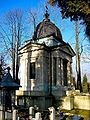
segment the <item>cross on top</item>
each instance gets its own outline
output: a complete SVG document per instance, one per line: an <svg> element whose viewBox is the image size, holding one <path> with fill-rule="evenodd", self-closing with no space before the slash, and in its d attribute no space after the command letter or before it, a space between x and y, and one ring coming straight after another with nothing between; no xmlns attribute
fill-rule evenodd
<svg viewBox="0 0 90 120"><path fill-rule="evenodd" d="M44 7L46 8L45 19L48 19L49 18L48 9L47 5Z"/></svg>

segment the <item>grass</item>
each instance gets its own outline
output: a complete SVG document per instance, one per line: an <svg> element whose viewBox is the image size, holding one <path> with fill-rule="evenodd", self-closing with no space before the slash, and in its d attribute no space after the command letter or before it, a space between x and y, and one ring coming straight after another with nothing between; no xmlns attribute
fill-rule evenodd
<svg viewBox="0 0 90 120"><path fill-rule="evenodd" d="M74 114L75 115L79 115L83 117L84 119L85 120L90 120L90 110L82 110L78 109L75 109L71 110L61 110L62 112L67 113Z"/></svg>

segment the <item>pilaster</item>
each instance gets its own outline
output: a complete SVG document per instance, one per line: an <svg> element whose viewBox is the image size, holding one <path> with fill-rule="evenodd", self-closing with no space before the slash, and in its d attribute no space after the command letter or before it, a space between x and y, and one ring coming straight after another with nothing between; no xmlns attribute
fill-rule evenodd
<svg viewBox="0 0 90 120"><path fill-rule="evenodd" d="M57 57L57 85L61 85L62 84L61 77L61 58L59 57Z"/></svg>
<svg viewBox="0 0 90 120"><path fill-rule="evenodd" d="M67 75L68 85L72 84L71 83L71 63L72 62L68 61L67 66Z"/></svg>
<svg viewBox="0 0 90 120"><path fill-rule="evenodd" d="M61 84L64 85L63 76L63 59L61 59Z"/></svg>

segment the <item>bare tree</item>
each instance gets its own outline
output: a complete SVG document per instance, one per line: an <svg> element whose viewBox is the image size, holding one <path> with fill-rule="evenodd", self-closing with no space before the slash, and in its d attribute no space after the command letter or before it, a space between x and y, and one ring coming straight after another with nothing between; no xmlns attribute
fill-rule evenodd
<svg viewBox="0 0 90 120"><path fill-rule="evenodd" d="M0 81L1 81L5 73L5 68L6 64L4 60L4 56L2 54L0 57Z"/></svg>
<svg viewBox="0 0 90 120"><path fill-rule="evenodd" d="M62 17L58 17L60 14L60 12L59 12L57 7L53 7L47 3L47 0L44 1L44 2L41 0L40 1L38 5L38 8L34 9L36 8L32 9L29 9L28 11L28 15L27 19L30 26L31 28L32 26L32 31L33 29L32 33L35 32L37 24L41 22L44 18L46 10L46 5L48 8L48 10L49 16L51 20L52 21L54 21L52 22L58 25L58 28L59 26L61 30L65 30L65 28L63 26L63 22L61 18Z"/></svg>
<svg viewBox="0 0 90 120"><path fill-rule="evenodd" d="M23 14L22 10L18 9L13 9L15 10L12 10L8 12L4 15L4 26L3 28L1 24L0 27L2 31L0 35L1 35L4 41L5 45L8 51L10 47L11 53L10 55L12 60L12 65L13 79L16 80L14 79L18 80L18 68L19 70L18 64L19 60L18 59L18 48L19 48L21 44L22 30L23 27L22 24L23 26L22 22Z"/></svg>

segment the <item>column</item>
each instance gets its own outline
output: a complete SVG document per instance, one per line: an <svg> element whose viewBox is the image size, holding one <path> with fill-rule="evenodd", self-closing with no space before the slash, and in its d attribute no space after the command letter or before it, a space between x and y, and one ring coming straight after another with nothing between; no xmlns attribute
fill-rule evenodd
<svg viewBox="0 0 90 120"><path fill-rule="evenodd" d="M59 57L57 57L57 85L61 85L62 84L61 79L61 58Z"/></svg>
<svg viewBox="0 0 90 120"><path fill-rule="evenodd" d="M52 62L53 60L52 68L52 85L55 86L57 85L57 58L55 57L53 57L53 58Z"/></svg>
<svg viewBox="0 0 90 120"><path fill-rule="evenodd" d="M70 79L71 85L73 80L72 69L72 61L70 61Z"/></svg>
<svg viewBox="0 0 90 120"><path fill-rule="evenodd" d="M42 71L41 75L42 77L41 78L41 82L44 88L44 81L45 83L44 78L44 55L43 57L44 52L42 52L42 56L41 57L42 61L40 62L42 62L42 66L41 67Z"/></svg>
<svg viewBox="0 0 90 120"><path fill-rule="evenodd" d="M67 75L68 85L72 84L71 83L71 65L70 61L68 61L67 66Z"/></svg>
<svg viewBox="0 0 90 120"><path fill-rule="evenodd" d="M54 64L53 55L52 57L52 86L54 82Z"/></svg>
<svg viewBox="0 0 90 120"><path fill-rule="evenodd" d="M64 85L63 76L63 59L61 59L61 85Z"/></svg>

